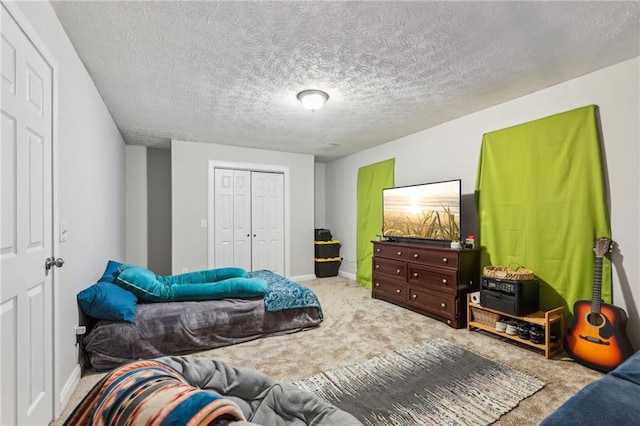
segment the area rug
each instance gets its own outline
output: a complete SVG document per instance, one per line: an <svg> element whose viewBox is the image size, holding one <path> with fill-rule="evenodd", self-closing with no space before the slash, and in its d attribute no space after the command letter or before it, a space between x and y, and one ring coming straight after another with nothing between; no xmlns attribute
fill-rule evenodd
<svg viewBox="0 0 640 426"><path fill-rule="evenodd" d="M401 349L373 358L361 363L322 373L295 383L298 387L315 393L327 401L352 414L364 424L373 426L392 425L484 425L491 424L518 405L520 401L532 395L546 385L542 381L504 365L498 363L441 339L437 339L417 346Z"/></svg>

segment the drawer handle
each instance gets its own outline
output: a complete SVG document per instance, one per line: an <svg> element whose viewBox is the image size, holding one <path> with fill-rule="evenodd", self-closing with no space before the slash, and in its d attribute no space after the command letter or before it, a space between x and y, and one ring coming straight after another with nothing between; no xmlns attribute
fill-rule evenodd
<svg viewBox="0 0 640 426"><path fill-rule="evenodd" d="M442 282L443 284L447 284L447 279L444 279L443 277Z"/></svg>
<svg viewBox="0 0 640 426"><path fill-rule="evenodd" d="M446 305L443 301L441 304L442 309L443 308L447 307L446 306Z"/></svg>
<svg viewBox="0 0 640 426"><path fill-rule="evenodd" d="M396 272L398 274L400 274L401 270L399 269L397 269Z"/></svg>
<svg viewBox="0 0 640 426"><path fill-rule="evenodd" d="M375 267L377 269L379 269L380 265L378 264L376 264Z"/></svg>
<svg viewBox="0 0 640 426"><path fill-rule="evenodd" d="M448 261L448 259L446 258L442 258L442 262L445 263L449 262Z"/></svg>
<svg viewBox="0 0 640 426"><path fill-rule="evenodd" d="M381 252L381 250L382 249L378 248L377 247L376 252L380 253L378 252Z"/></svg>
<svg viewBox="0 0 640 426"><path fill-rule="evenodd" d="M417 294L413 294L412 297L414 299L418 298L417 297Z"/></svg>
<svg viewBox="0 0 640 426"><path fill-rule="evenodd" d="M399 250L397 253L398 256L401 256L402 254L401 250L400 252Z"/></svg>
<svg viewBox="0 0 640 426"><path fill-rule="evenodd" d="M375 287L379 287L380 285L377 281L375 284Z"/></svg>
<svg viewBox="0 0 640 426"><path fill-rule="evenodd" d="M398 289L397 288L396 293L401 293L401 291L402 290Z"/></svg>
<svg viewBox="0 0 640 426"><path fill-rule="evenodd" d="M419 259L419 254L417 253L416 253L412 256L417 259L418 257Z"/></svg>
<svg viewBox="0 0 640 426"><path fill-rule="evenodd" d="M416 278L420 275L416 272L414 272L413 275L414 278Z"/></svg>

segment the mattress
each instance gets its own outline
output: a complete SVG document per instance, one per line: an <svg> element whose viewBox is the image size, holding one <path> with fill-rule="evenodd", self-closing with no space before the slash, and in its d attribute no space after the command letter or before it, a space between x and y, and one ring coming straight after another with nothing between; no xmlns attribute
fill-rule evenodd
<svg viewBox="0 0 640 426"><path fill-rule="evenodd" d="M242 299L231 298L218 300L138 304L134 323L100 320L83 340L85 354L92 368L98 371L105 371L135 360L155 358L163 356L180 355L231 345L264 337L291 333L315 327L322 323L322 311L316 298L313 307L306 303L290 308L283 307L276 310L267 309L264 298ZM315 298L315 294L305 287L289 282L292 288L306 290L306 298ZM286 278L275 275L268 282L277 282L280 288ZM285 291L291 296L292 291Z"/></svg>

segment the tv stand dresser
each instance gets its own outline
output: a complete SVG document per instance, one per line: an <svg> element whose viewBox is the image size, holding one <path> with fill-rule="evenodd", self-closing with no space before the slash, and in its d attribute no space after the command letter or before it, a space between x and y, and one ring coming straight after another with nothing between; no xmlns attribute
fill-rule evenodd
<svg viewBox="0 0 640 426"><path fill-rule="evenodd" d="M448 247L421 243L373 241L372 278L372 297L396 304L441 321L454 328L464 328L467 324L467 294L480 289L480 249L452 249Z"/></svg>

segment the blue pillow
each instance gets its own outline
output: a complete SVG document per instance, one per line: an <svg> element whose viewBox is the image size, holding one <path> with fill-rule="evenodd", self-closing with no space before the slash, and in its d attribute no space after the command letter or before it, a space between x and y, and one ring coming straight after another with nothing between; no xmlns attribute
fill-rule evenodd
<svg viewBox="0 0 640 426"><path fill-rule="evenodd" d="M263 297L268 287L267 281L259 278L245 277L236 277L210 283L201 283L179 284L171 286L171 296L173 301L184 301L189 300L193 301L208 300L214 300L226 298L244 298Z"/></svg>
<svg viewBox="0 0 640 426"><path fill-rule="evenodd" d="M109 282L115 284L117 283L117 277L119 273L119 267L123 265L122 263L113 260L109 260L107 266L103 275L99 282Z"/></svg>
<svg viewBox="0 0 640 426"><path fill-rule="evenodd" d="M237 267L223 267L213 269L190 272L177 275L168 276L164 277L165 284L169 285L191 283L212 283L217 282L231 278L248 277L248 273L245 269Z"/></svg>
<svg viewBox="0 0 640 426"><path fill-rule="evenodd" d="M117 285L133 293L141 300L148 302L164 302L210 300L235 297L239 298L260 297L264 295L268 286L266 280L245 276L249 274L243 269L230 267L189 273L173 276L163 277L145 268L135 265L122 265L117 280ZM211 282L203 281L207 279L215 280ZM233 278L222 279L228 276Z"/></svg>
<svg viewBox="0 0 640 426"><path fill-rule="evenodd" d="M77 298L79 305L86 314L94 318L106 320L133 322L135 318L135 314L137 299L135 295L113 283L107 282L99 282L78 293Z"/></svg>
<svg viewBox="0 0 640 426"><path fill-rule="evenodd" d="M170 287L164 283L164 278L145 268L135 265L122 265L117 280L117 285L124 289L128 290L142 300L149 302L166 302L171 300L170 293Z"/></svg>

